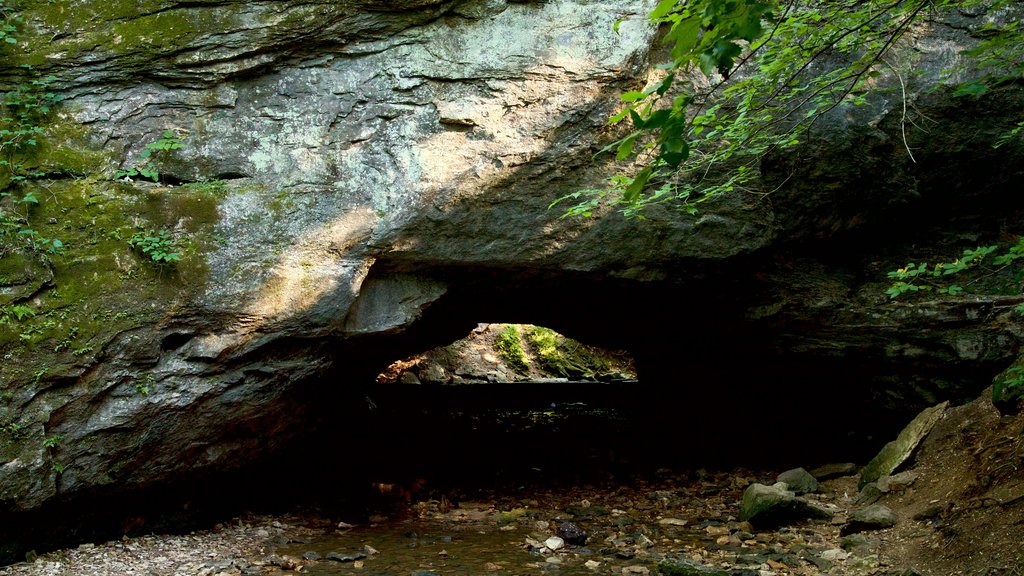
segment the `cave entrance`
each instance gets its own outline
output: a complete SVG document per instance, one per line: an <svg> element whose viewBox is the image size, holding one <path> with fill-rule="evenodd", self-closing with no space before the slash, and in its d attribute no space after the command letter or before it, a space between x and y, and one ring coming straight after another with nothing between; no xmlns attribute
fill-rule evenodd
<svg viewBox="0 0 1024 576"><path fill-rule="evenodd" d="M485 489L489 487L543 483L599 484L653 459L628 448L638 440L633 426L644 397L630 353L585 344L538 325L478 323L463 339L392 362L366 390L366 409L361 418L364 476L368 484L409 496L410 491Z"/></svg>

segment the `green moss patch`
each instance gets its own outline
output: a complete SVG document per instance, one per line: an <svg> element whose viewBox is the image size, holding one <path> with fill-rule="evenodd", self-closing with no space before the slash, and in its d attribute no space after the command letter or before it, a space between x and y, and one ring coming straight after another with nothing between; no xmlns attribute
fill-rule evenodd
<svg viewBox="0 0 1024 576"><path fill-rule="evenodd" d="M31 208L25 223L43 237L60 239L63 249L55 253L30 247L16 235L5 235L0 270L8 270L3 279L6 283L27 282L24 270L45 271L52 275L32 293L7 303L7 307L19 306L22 314L0 314L0 353L8 360L0 365L0 382L13 389L33 383L39 370L45 370L44 378L54 374L73 374L95 361L112 338L125 330L155 322L172 309L204 290L208 276L205 254L214 244L213 235L219 197L182 188L137 188L123 183L89 180L65 180L24 183L22 187L33 187L41 202ZM132 250L126 241L140 229L166 229L181 251L181 261L172 266L159 266Z"/></svg>
<svg viewBox="0 0 1024 576"><path fill-rule="evenodd" d="M508 325L501 332L495 340L495 349L504 361L511 369L520 374L525 375L529 373L529 362L525 352L522 346L521 337L518 327L514 325Z"/></svg>

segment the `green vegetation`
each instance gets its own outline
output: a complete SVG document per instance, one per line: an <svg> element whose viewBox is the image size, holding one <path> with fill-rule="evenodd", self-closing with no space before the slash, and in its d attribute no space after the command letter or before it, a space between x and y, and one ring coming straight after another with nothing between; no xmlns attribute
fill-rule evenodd
<svg viewBox="0 0 1024 576"><path fill-rule="evenodd" d="M561 377L571 378L592 377L598 374L610 372L610 363L579 342L565 337L547 328L532 326L527 329L526 338L536 355L536 361L544 372Z"/></svg>
<svg viewBox="0 0 1024 576"><path fill-rule="evenodd" d="M996 377L993 381L993 402L1009 402L1024 397L1024 365L1018 361Z"/></svg>
<svg viewBox="0 0 1024 576"><path fill-rule="evenodd" d="M524 375L529 374L529 362L525 352L522 346L521 335L517 325L508 325L501 332L495 340L495 347L500 356L508 366L518 373Z"/></svg>
<svg viewBox="0 0 1024 576"><path fill-rule="evenodd" d="M926 262L910 263L899 269L887 273L888 277L895 281L885 292L893 299L908 294L932 291L953 296L961 294L966 290L973 293L1018 294L1024 281L1024 267L1017 261L1024 258L1024 237L1000 253L998 245L981 246L964 250L961 257L952 261L930 265ZM962 284L948 283L953 275L962 279Z"/></svg>
<svg viewBox="0 0 1024 576"><path fill-rule="evenodd" d="M154 182L159 182L159 171L157 167L161 158L171 151L179 149L183 146L181 139L174 131L166 130L159 139L146 145L141 154L141 160L130 167L116 171L115 178L132 178L138 176L150 179Z"/></svg>
<svg viewBox="0 0 1024 576"><path fill-rule="evenodd" d="M662 73L660 79L639 90L622 93L623 109L609 120L609 124L631 123L632 130L600 151L631 162L634 173L614 175L607 188L579 190L554 202L573 202L566 215L591 215L598 206L609 204L636 218L651 204L670 202L691 213L703 201L722 193L751 188L758 177L760 161L766 154L798 145L822 116L834 109L862 105L884 77L895 78L890 84L906 99L906 84L915 82L915 54L900 52L900 41L930 14L948 10L975 10L994 14L1013 4L1010 0L873 0L858 2L755 0L661 0L648 19L667 28L664 41L670 50L670 61L658 66ZM1024 76L1024 41L1017 21L1002 25L990 24L979 33L986 39L978 46L963 53L963 69L947 71L954 78L973 65L976 79L961 85L956 95L973 98L1012 85ZM1021 134L1024 120L989 145L1000 146ZM906 140L906 108L904 112L904 145L911 161L914 157Z"/></svg>
<svg viewBox="0 0 1024 576"><path fill-rule="evenodd" d="M168 232L162 230L157 232L156 231L136 232L128 241L128 245L134 249L139 251L151 261L160 266L168 265L180 261L180 255L173 239Z"/></svg>

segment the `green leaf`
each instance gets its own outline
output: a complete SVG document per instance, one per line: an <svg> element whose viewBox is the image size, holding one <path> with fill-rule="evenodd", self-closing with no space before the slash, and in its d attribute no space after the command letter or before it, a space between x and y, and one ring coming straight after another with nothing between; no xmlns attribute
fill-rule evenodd
<svg viewBox="0 0 1024 576"><path fill-rule="evenodd" d="M637 129L644 129L646 123L637 111L631 109L629 112L630 117L633 124Z"/></svg>
<svg viewBox="0 0 1024 576"><path fill-rule="evenodd" d="M640 194L650 179L653 173L653 167L647 167L642 170L634 177L632 182L626 188L623 192L623 200L628 203L634 203L638 199Z"/></svg>
<svg viewBox="0 0 1024 576"><path fill-rule="evenodd" d="M620 97L621 100L627 102L633 102L644 99L648 95L643 92L635 91L630 91L622 94Z"/></svg>
<svg viewBox="0 0 1024 576"><path fill-rule="evenodd" d="M632 154L636 140L640 136L641 132L637 131L623 139L617 149L616 156L618 160L623 160Z"/></svg>
<svg viewBox="0 0 1024 576"><path fill-rule="evenodd" d="M973 96L978 97L988 92L988 87L980 81L975 81L960 85L954 93L955 97Z"/></svg>
<svg viewBox="0 0 1024 576"><path fill-rule="evenodd" d="M687 141L681 138L675 138L664 142L661 146L661 158L675 170L688 158L689 152L689 147Z"/></svg>
<svg viewBox="0 0 1024 576"><path fill-rule="evenodd" d="M650 12L649 16L652 20L661 18L671 12L676 5L678 0L661 0L654 10Z"/></svg>

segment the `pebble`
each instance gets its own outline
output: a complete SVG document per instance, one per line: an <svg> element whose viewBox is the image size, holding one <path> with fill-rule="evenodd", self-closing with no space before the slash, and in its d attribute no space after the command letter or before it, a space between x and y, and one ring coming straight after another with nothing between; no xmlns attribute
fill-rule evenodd
<svg viewBox="0 0 1024 576"><path fill-rule="evenodd" d="M544 541L544 546L553 551L558 550L564 547L565 541L561 538L557 536L552 536Z"/></svg>

